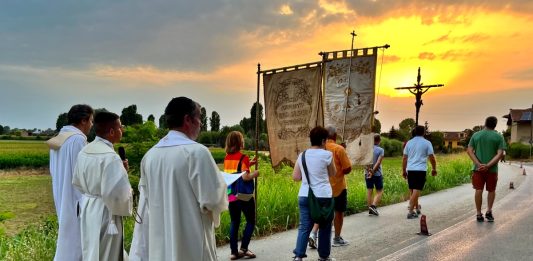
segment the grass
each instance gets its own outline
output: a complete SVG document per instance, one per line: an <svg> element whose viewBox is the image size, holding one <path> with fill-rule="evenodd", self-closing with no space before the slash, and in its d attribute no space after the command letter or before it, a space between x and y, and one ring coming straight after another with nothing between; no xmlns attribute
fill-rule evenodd
<svg viewBox="0 0 533 261"><path fill-rule="evenodd" d="M38 215L22 218L24 208L12 209L16 206L23 206L38 207L42 205L48 205L44 210L33 209L29 212L53 215L53 205L51 193L50 176L43 176L44 181L34 177L24 177L19 180L0 176L0 195L15 194L5 201L0 201L0 213L9 211L14 213L15 217L5 220L6 229L6 236L0 236L0 260L26 260L14 258L21 256L25 252L35 253L38 259L49 260L53 258L56 225L54 219L39 219ZM298 208L297 199L300 183L291 180L292 168L284 165L276 174L268 163L262 158L260 162L260 174L258 186L258 197L257 222L254 236L259 237L297 227L298 221ZM428 176L424 194L452 187L469 182L470 162L466 154L454 155L437 155L439 176L435 177ZM384 180L384 193L381 205L386 205L401 202L407 199L408 194L406 181L401 177L401 157L384 158L383 166ZM347 176L348 190L348 215L366 210L366 190L362 168L356 168ZM221 225L216 231L216 237L218 245L229 241L228 234L230 221L228 211L222 214ZM134 223L132 218L126 218L125 223L125 246L129 251ZM20 232L24 224L39 224L30 226ZM39 191L36 196L30 195L29 191ZM24 188L32 182L34 187L30 189ZM23 202L19 199L17 204L16 197L26 198ZM20 226L13 225L18 218ZM3 208L5 202L12 206ZM23 241L33 242L30 244L23 244ZM14 186L1 186L8 183ZM41 186L40 189L34 186Z"/></svg>
<svg viewBox="0 0 533 261"><path fill-rule="evenodd" d="M47 166L49 161L49 151L48 147L44 141L24 141L0 140L0 169L7 169L21 167L30 167L34 168Z"/></svg>
<svg viewBox="0 0 533 261"><path fill-rule="evenodd" d="M5 220L0 224L0 230L8 236L12 236L22 229L26 227L30 224L36 223L51 215L55 214L55 209L52 196L51 179L50 175L33 175L29 176L13 175L2 175L0 178L0 216L3 216Z"/></svg>

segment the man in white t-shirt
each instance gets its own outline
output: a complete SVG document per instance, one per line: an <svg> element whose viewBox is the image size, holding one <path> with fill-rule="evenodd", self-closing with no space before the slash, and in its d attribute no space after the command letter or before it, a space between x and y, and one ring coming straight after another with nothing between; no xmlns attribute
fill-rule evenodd
<svg viewBox="0 0 533 261"><path fill-rule="evenodd" d="M433 148L431 143L423 137L425 133L425 128L422 126L415 126L415 137L408 141L404 149L402 166L403 172L403 177L407 179L409 187L410 193L409 212L406 219L411 219L418 218L418 213L414 212L414 206L418 206L418 199L426 181L427 163L427 158L429 158L432 168L432 176L437 176L436 163Z"/></svg>

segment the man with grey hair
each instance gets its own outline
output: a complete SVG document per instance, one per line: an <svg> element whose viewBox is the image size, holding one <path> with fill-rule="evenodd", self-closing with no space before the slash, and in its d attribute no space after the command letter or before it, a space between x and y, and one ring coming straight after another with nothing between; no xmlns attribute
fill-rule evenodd
<svg viewBox="0 0 533 261"><path fill-rule="evenodd" d="M343 224L344 213L347 208L347 187L345 177L345 175L350 173L352 169L351 164L344 147L336 143L337 137L337 132L335 127L331 126L327 126L326 129L328 132L328 138L326 142L325 148L329 151L333 153L333 159L337 171L335 175L329 177L335 204L335 213L334 220L335 236L333 240L333 246L335 247L348 245L348 241L344 240L341 236L341 232ZM315 224L311 233L309 240L309 246L312 248L316 248L318 224Z"/></svg>

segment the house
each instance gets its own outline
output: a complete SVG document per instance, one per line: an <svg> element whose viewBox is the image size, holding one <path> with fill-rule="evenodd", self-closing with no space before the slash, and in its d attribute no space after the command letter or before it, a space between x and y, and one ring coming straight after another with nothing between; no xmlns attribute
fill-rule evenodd
<svg viewBox="0 0 533 261"><path fill-rule="evenodd" d="M444 147L446 148L453 149L461 147L461 148L463 147L459 145L459 142L465 139L466 135L464 132L460 131L461 132L443 132L444 140Z"/></svg>
<svg viewBox="0 0 533 261"><path fill-rule="evenodd" d="M502 117L507 118L507 126L510 127L511 131L510 143L519 142L529 144L531 138L532 122L532 108L526 109L510 109L509 115L505 115Z"/></svg>

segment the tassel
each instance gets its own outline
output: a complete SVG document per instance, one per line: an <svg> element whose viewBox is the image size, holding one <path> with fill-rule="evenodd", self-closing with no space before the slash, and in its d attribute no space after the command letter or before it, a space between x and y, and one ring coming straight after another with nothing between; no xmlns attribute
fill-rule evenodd
<svg viewBox="0 0 533 261"><path fill-rule="evenodd" d="M118 234L118 230L116 226L113 218L111 218L110 223L108 225L107 230L107 234L111 235L115 235Z"/></svg>

